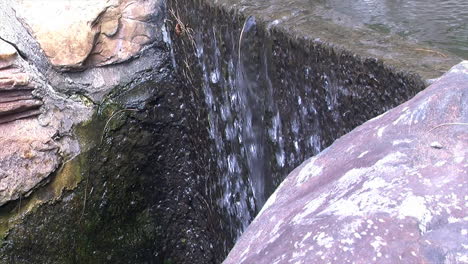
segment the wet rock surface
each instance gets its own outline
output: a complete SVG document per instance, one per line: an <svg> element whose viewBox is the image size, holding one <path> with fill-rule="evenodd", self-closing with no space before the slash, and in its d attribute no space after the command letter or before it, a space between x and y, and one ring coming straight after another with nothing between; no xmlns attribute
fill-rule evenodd
<svg viewBox="0 0 468 264"><path fill-rule="evenodd" d="M221 263L223 254L212 246L219 240L210 223L218 218L209 211L203 189L203 164L198 156L196 142L204 141L205 133L197 130L198 126L188 124L196 119L196 107L187 100L187 89L169 76L164 77L138 84L113 99L128 107L123 109L109 107L102 110L102 115L94 118L92 123L78 129L80 135L90 135L103 142L71 161L79 170L61 168L54 177L59 178L70 172L81 179L76 189L65 192L61 200L41 207L33 214L27 216L18 227L11 230L0 251L1 260L10 263ZM18 210L20 203L8 205L13 210ZM47 195L48 190L40 195ZM147 93L151 96L140 96Z"/></svg>
<svg viewBox="0 0 468 264"><path fill-rule="evenodd" d="M39 108L44 102L32 94L36 86L30 73L21 68L21 61L15 48L7 42L0 40L0 145L2 150L0 154L0 206L11 200L14 200L26 195L52 172L58 167L59 160L55 153L58 147L49 141L54 132L52 129L44 128L39 125L37 119L32 119L40 114Z"/></svg>
<svg viewBox="0 0 468 264"><path fill-rule="evenodd" d="M355 19L342 13L337 12L332 8L327 8L329 1L291 0L273 0L252 2L248 0L204 0L203 4L232 13L250 15L263 22L265 27L275 29L286 33L292 39L306 39L325 46L331 46L337 50L346 50L364 57L379 58L391 65L412 71L427 79L439 77L454 65L460 62L461 58L432 46L422 46L409 39L405 39L400 36L383 31L373 30L369 27L374 26L378 28L386 26L379 24L375 25L362 23L359 19ZM449 4L453 8L457 6L461 9L466 9L466 5L459 0ZM378 6L378 2L370 4L362 3L363 5ZM429 8L429 3L425 8ZM461 43L460 47L465 46Z"/></svg>
<svg viewBox="0 0 468 264"><path fill-rule="evenodd" d="M191 2L183 5L175 1L168 4L170 18L167 27L171 34L177 73L185 78L203 98L201 103L206 105L210 140L209 145L211 156L217 162L212 165L207 188L214 200L213 207L223 217L218 224L228 239L221 245L227 254L236 239L253 219L267 198L286 176L291 171L309 157L319 153L336 139L368 120L406 101L424 88L424 82L418 75L390 67L381 59L362 57L347 50L312 40L300 34L292 35L280 25L276 27L264 16L249 16L248 7L246 12L214 4L210 1ZM177 23L184 25L189 28L177 34Z"/></svg>
<svg viewBox="0 0 468 264"><path fill-rule="evenodd" d="M0 235L1 239L0 262L11 263L221 263L224 252L214 247L224 240L213 224L220 217L211 211L205 189L209 151L203 150L207 136L205 110L198 107L201 97L172 77L167 47L162 42L161 28L164 15L160 1L128 1L93 3L82 1L59 2L47 12L63 12L59 18L67 21L67 7L74 12L67 25L75 31L63 28L53 28L53 22L41 23L46 13L35 12L44 2L20 1L1 1L0 6L1 38L6 44L1 47L0 116L0 144L3 151L0 155L0 203ZM25 29L25 24L37 39L32 38ZM84 8L82 13L76 11L77 6ZM32 109L35 115L24 116ZM93 41L87 37L95 33ZM46 35L52 31L55 35Z"/></svg>
<svg viewBox="0 0 468 264"><path fill-rule="evenodd" d="M468 62L464 61L453 68L439 80L409 101L365 123L339 139L323 152L305 162L291 173L270 198L265 206L237 243L224 263L336 263L466 263L468 255L465 246L468 242L467 229L467 184L468 132L467 128Z"/></svg>
<svg viewBox="0 0 468 264"><path fill-rule="evenodd" d="M282 28L270 27L267 21L213 5L210 1L168 2L167 11L163 1L54 1L0 1L0 183L0 263L220 263L237 238L284 176L309 156L317 153L354 127L410 98L425 86L420 76L390 68L379 60L362 58L347 51L305 38L295 38Z"/></svg>
<svg viewBox="0 0 468 264"><path fill-rule="evenodd" d="M161 47L156 44L161 42L160 30L151 23L157 23L163 15L159 11L160 3L155 1L137 2L117 2L123 6L114 6L110 3L93 5L89 2L57 2L52 7L40 1L2 1L0 11L0 22L2 26L0 33L0 145L3 150L0 156L0 175L1 183L0 204L29 196L33 191L50 181L50 175L61 165L79 154L82 146L87 147L76 139L73 128L78 124L90 119L95 107L103 102L103 97L117 87L122 87L135 80L142 81L161 68L163 59ZM85 48L71 45L84 29L75 32L69 27L62 28L62 24L50 20L50 13L37 11L46 6L50 12L61 13L60 19L68 20L74 26L79 20L83 27L94 21L100 30L110 19L105 11L114 8L113 14L117 17L120 25L115 34L114 44L104 45L92 41L91 46L99 44L100 54L107 58L105 54L112 52L116 56L87 66L110 64L106 68L92 69L78 73L62 73L57 71L52 58L47 53L54 47L58 57L73 58L68 52L81 52ZM21 12L33 12L26 17L30 23L37 22L41 36L34 34L38 39L39 43L30 35L24 25L18 19ZM144 34L149 34L151 39L136 46L127 46L119 42L134 40L136 34L144 38L143 32L146 27L152 28ZM124 65L120 63L142 52L150 57L139 61L130 61ZM121 44L121 49L104 49ZM60 42L67 37L72 38L67 42ZM85 12L76 12L80 6ZM131 28L129 23L142 30ZM90 14L96 15L91 22ZM75 16L68 16L72 10ZM144 28L139 27L140 24L146 24ZM44 47L45 42L51 46Z"/></svg>
<svg viewBox="0 0 468 264"><path fill-rule="evenodd" d="M193 140L203 141L204 133L197 130L198 124L188 125L189 111L196 112L186 88L169 75L168 52L162 41L161 30L163 14L160 1L128 1L93 3L80 1L54 2L57 6L47 6L49 12L35 12L45 1L1 1L0 6L0 67L0 204L0 233L1 241L0 258L2 263L217 263L223 260L210 243L217 240L214 230L207 225L217 217L208 211L200 179L204 176L196 173ZM60 28L64 25L50 20L43 24L44 15L63 10L61 19L69 19L68 28ZM74 9L73 17L67 17L66 8ZM18 9L19 5L33 5L32 9ZM37 41L26 30L25 25L29 26ZM75 10L77 5L84 8L82 13ZM89 34L94 36L90 43Z"/></svg>

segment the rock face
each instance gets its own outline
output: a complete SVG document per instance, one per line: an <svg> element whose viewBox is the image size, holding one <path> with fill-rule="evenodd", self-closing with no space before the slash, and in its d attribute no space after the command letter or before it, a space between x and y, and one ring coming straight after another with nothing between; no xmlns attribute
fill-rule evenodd
<svg viewBox="0 0 468 264"><path fill-rule="evenodd" d="M224 263L439 263L468 263L468 210L467 206L468 188L468 127L468 61L464 61L453 68L438 81L409 101L365 123L339 139L329 148L305 162L290 174L270 198L265 206L237 243Z"/></svg>
<svg viewBox="0 0 468 264"><path fill-rule="evenodd" d="M0 205L29 196L32 191L50 181L51 175L60 165L81 152L80 145L73 131L78 124L90 118L97 102L118 85L123 86L137 78L144 79L138 73L145 72L149 76L152 67L158 68L161 63L156 63L158 51L151 50L150 59L119 65L144 51L160 37L161 11L161 2L157 0L143 1L57 1L52 4L48 1L1 1L0 6L0 97L0 198ZM91 98L97 89L100 94L99 98ZM86 70L86 72L62 72L66 70Z"/></svg>
<svg viewBox="0 0 468 264"><path fill-rule="evenodd" d="M17 55L15 48L3 40L0 40L0 124L39 114L38 108L42 105L41 101L33 97L32 92L34 90L34 86L30 81L29 76L13 65Z"/></svg>
<svg viewBox="0 0 468 264"><path fill-rule="evenodd" d="M17 53L14 47L0 39L0 145L2 150L0 154L0 206L10 200L19 198L24 195L58 167L58 158L55 154L57 147L49 141L55 130L41 127L36 119L24 119L36 116L40 114L39 108L43 102L33 95L35 85L30 75L24 72L16 62Z"/></svg>
<svg viewBox="0 0 468 264"><path fill-rule="evenodd" d="M154 20L154 13L158 13L161 0L139 0L79 1L68 0L55 2L51 5L45 5L44 1L24 0L18 2L15 8L17 15L29 28L32 34L37 40L54 67L63 70L79 70L88 67L108 65L125 61L138 54L144 47L156 41L156 32L159 31L157 20Z"/></svg>
<svg viewBox="0 0 468 264"><path fill-rule="evenodd" d="M242 128L254 119L255 130L263 126L262 137L271 136L281 150L270 163L264 162L265 168L279 166L284 169L297 167L306 155L305 148L318 151L340 135L368 119L404 101L425 86L420 77L394 71L377 60L359 58L345 51L336 53L333 48L303 39L297 42L279 31L271 39L267 29L243 30L244 18L200 4L213 1L189 1L180 5L175 1L151 0L62 1L1 0L0 8L0 263L220 263L232 242L225 218L240 215L239 207L229 211L217 210L219 189L206 187L219 183L224 170L234 177L245 174L238 163L242 142L254 142L241 129L231 134L233 127ZM244 65L247 73L244 81L269 86L255 98L277 98L278 105L260 112L254 108L244 111L246 105L269 106L271 101L244 100L246 91L237 91L243 98L234 103L235 97L224 85L235 78L240 82ZM223 200L229 205L238 202L243 190L236 187L236 193ZM309 129L321 135L295 141L299 131L310 137ZM162 29L170 30L164 37L173 36L171 49L164 43ZM231 103L240 111L225 119ZM236 47L241 31L246 32L241 45L249 51ZM229 135L235 143L219 149ZM236 63L239 49L247 60ZM249 159L250 163L263 166L262 160ZM166 25L164 8L170 11ZM259 51L266 52L263 57L254 56ZM263 38L251 38L257 31ZM343 89L343 84L350 84L351 90ZM220 157L232 149L237 152ZM250 91L262 91L251 85ZM241 185L227 183L228 188ZM231 58L219 64L221 58ZM211 66L221 66L221 72ZM184 83L177 79L185 75ZM255 75L261 73L262 82ZM313 106L307 109L298 105ZM222 31L211 30L215 26Z"/></svg>
<svg viewBox="0 0 468 264"><path fill-rule="evenodd" d="M201 108L192 101L194 89L189 89L175 78L170 67L169 51L163 41L161 29L164 25L163 1L142 0L138 1L6 1L0 1L0 251L0 263L220 263L224 257L218 232L209 225L219 217L211 212L203 195L206 179L201 177L198 153L200 142L206 142L206 126L196 114Z"/></svg>

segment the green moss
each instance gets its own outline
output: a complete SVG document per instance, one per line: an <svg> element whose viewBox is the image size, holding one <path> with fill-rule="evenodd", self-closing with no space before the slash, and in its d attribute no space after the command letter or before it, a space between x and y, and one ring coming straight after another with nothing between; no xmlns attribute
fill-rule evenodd
<svg viewBox="0 0 468 264"><path fill-rule="evenodd" d="M32 193L29 197L20 199L0 212L0 241L3 242L10 229L20 222L27 215L35 210L39 206L43 204L53 202L60 198L64 191L75 189L82 179L81 171L82 167L82 155L80 155L65 163L52 177L51 181L45 186Z"/></svg>
<svg viewBox="0 0 468 264"><path fill-rule="evenodd" d="M137 142L145 142L151 144L152 133L134 127L140 122L133 119L135 112L124 110L119 104L108 103L101 106L89 121L75 127L75 134L80 144L82 153L73 159L63 164L61 168L49 177L50 182L32 192L30 196L1 209L0 214L0 236L3 243L0 249L0 262L12 259L23 260L18 263L95 263L139 263L143 260L152 258L156 239L154 217L147 206L153 205L146 199L155 192L146 186L155 186L153 174L149 171L143 176L139 169L147 163L150 145L142 146Z"/></svg>
<svg viewBox="0 0 468 264"><path fill-rule="evenodd" d="M109 120L113 112L120 110L117 104L107 104L102 108L103 110L100 114L96 112L93 118L75 127L75 133L80 144L82 153L71 160L67 161L55 172L49 177L50 181L45 185L32 192L28 197L19 199L18 201L14 201L0 209L0 243L3 243L11 228L22 222L25 216L33 212L40 206L47 203L52 203L56 202L62 198L64 192L75 190L83 179L83 174L89 171L89 151L99 145L101 140L106 120L110 121L111 129L115 130L124 125L127 115L124 113L116 118ZM87 97L79 97L84 100Z"/></svg>

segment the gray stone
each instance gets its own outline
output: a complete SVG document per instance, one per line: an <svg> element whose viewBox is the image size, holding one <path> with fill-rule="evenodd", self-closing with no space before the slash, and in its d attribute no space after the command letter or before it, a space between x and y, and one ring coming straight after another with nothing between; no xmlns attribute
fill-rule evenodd
<svg viewBox="0 0 468 264"><path fill-rule="evenodd" d="M153 69L158 70L164 58L159 49L154 47L161 38L159 26L162 22L161 3L157 1L118 1L122 5L114 10L110 10L111 3L98 4L89 2L81 3L56 3L51 6L37 1L8 1L0 2L0 94L0 175L0 205L29 196L33 191L49 181L53 172L86 149L89 144L79 142L75 134L75 128L85 121L89 121L98 104L107 94L138 80L142 81L153 74ZM65 49L62 45L68 46L78 35L70 34L69 29L51 20L47 12L60 12L72 7L80 9L84 4L89 12L75 12L73 17L67 17L66 12L60 18L72 24L77 23L85 27L97 27L99 32L103 33L97 40L93 38L88 42L84 41L80 44L89 46L92 52L75 60L75 56L66 52L81 52L81 49ZM95 26L80 22L95 19L102 9L103 4L108 12L98 17ZM60 72L65 69L85 70L80 72ZM122 49L115 49L121 41L125 42ZM71 38L66 44L61 43L62 38ZM91 13L97 16L87 16ZM141 55L143 59L136 59Z"/></svg>
<svg viewBox="0 0 468 264"><path fill-rule="evenodd" d="M467 208L468 152L468 61L464 61L453 68L439 80L407 102L365 123L339 139L332 145L318 155L308 160L292 172L269 199L262 210L236 244L224 263L411 263L468 263L468 212Z"/></svg>

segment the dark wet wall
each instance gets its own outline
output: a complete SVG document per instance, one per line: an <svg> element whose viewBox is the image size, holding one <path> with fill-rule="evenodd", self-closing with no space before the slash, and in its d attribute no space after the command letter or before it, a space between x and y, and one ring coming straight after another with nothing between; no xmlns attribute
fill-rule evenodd
<svg viewBox="0 0 468 264"><path fill-rule="evenodd" d="M300 38L258 19L212 6L205 1L169 1L165 35L168 45L159 46L164 66L142 74L129 85L117 87L97 109L93 120L76 129L77 136L93 144L61 170L33 196L4 206L0 215L19 214L21 208L36 196L46 199L62 176L77 177L77 187L64 193L62 199L45 204L21 219L21 223L10 230L0 249L0 263L220 263L269 196L287 174L306 159L330 145L334 140L365 121L407 100L423 88L423 82L416 76L391 69L374 59L366 59L312 40Z"/></svg>
<svg viewBox="0 0 468 264"><path fill-rule="evenodd" d="M379 60L362 57L310 38L306 39L291 35L277 27L240 12L228 11L204 1L187 1L182 5L174 1L168 1L169 14L167 28L176 73L198 94L199 106L206 109L206 128L210 138L208 142L210 157L207 166L206 196L210 198L210 207L224 217L218 221L219 227L228 237L223 249L227 251L260 209L268 197L288 173L307 158L316 154L328 146L336 139L362 123L404 102L424 88L424 84L418 76L387 67Z"/></svg>

